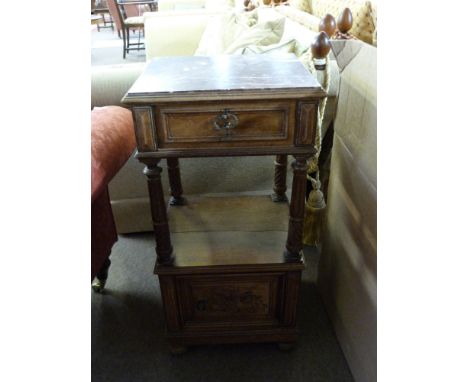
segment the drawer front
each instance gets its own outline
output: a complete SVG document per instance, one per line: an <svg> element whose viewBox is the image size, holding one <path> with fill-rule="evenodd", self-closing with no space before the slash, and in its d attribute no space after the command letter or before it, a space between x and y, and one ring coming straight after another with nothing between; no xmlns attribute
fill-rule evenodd
<svg viewBox="0 0 468 382"><path fill-rule="evenodd" d="M283 283L282 274L272 273L273 274L249 275L221 275L199 276L177 276L177 289L179 297L179 307L184 328L202 329L208 325L211 329L215 326L233 328L237 325L242 326L248 325L261 326L276 326L280 319L281 294Z"/></svg>
<svg viewBox="0 0 468 382"><path fill-rule="evenodd" d="M293 143L295 116L295 102L287 101L257 101L255 102L216 102L193 105L189 103L177 105L156 106L158 149L220 147L247 147L267 145L272 147Z"/></svg>

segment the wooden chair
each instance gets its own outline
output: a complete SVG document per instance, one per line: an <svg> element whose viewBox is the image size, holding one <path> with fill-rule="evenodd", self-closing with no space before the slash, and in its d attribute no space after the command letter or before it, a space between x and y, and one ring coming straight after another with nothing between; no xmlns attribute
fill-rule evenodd
<svg viewBox="0 0 468 382"><path fill-rule="evenodd" d="M108 7L107 0L94 0L92 3L92 14L97 15L102 15L102 20L104 25L100 25L102 24L100 23L97 24L97 29L99 32L101 28L110 28L114 31L114 22L112 17L110 14ZM94 8L93 6L94 3Z"/></svg>
<svg viewBox="0 0 468 382"><path fill-rule="evenodd" d="M139 7L135 4L118 4L117 0L109 0L108 3L109 10L114 20L119 37L123 38L123 58L125 59L127 53L131 50L139 50L144 49L144 42L139 41L144 27L143 16L139 16ZM130 30L138 30L138 43L130 43ZM120 31L122 31L122 36L121 36Z"/></svg>

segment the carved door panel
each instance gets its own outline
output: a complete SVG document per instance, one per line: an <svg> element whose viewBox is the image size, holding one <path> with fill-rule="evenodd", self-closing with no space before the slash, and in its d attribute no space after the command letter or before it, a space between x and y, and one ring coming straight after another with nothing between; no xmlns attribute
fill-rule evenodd
<svg viewBox="0 0 468 382"><path fill-rule="evenodd" d="M177 291L179 295L179 306L184 328L203 328L209 325L212 329L214 324L224 328L228 326L233 328L237 326L254 325L271 327L277 325L280 319L283 290L283 278L281 273L271 273L267 274L217 275L202 276L198 275L192 276L177 276Z"/></svg>

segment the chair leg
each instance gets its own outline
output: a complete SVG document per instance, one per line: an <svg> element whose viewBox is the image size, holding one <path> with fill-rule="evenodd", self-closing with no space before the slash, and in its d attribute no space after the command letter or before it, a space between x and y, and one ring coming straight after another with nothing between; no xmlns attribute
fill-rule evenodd
<svg viewBox="0 0 468 382"><path fill-rule="evenodd" d="M111 264L111 262L109 258L107 258L99 272L97 274L95 279L92 283L92 288L94 292L98 293L102 293L104 289L108 276L109 269Z"/></svg>
<svg viewBox="0 0 468 382"><path fill-rule="evenodd" d="M126 54L129 54L130 52L130 29L128 28L126 28Z"/></svg>
<svg viewBox="0 0 468 382"><path fill-rule="evenodd" d="M123 59L127 58L126 57L126 28L124 28L126 27L122 28L123 42Z"/></svg>
<svg viewBox="0 0 468 382"><path fill-rule="evenodd" d="M127 49L126 54L128 55L130 52L130 31L131 30L127 29L127 36L126 43Z"/></svg>

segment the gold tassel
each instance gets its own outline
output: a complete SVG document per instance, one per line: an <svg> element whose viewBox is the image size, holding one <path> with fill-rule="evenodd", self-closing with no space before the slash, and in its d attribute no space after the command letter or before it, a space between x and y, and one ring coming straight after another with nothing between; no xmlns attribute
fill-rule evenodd
<svg viewBox="0 0 468 382"><path fill-rule="evenodd" d="M306 177L311 181L313 189L309 194L305 207L304 225L303 232L303 243L307 245L317 245L322 242L322 237L325 226L325 219L326 205L323 193L320 189L319 171L318 160L320 153L322 140L321 129L327 101L327 96L319 103L317 131L315 138L315 144L316 152L309 165L308 174L315 173L316 180L309 175ZM329 92L330 74L330 68L328 54L326 55L326 63L322 86L327 93ZM314 74L317 72L314 65L310 65L310 61L308 66Z"/></svg>
<svg viewBox="0 0 468 382"><path fill-rule="evenodd" d="M312 181L313 189L309 194L305 208L304 230L303 235L303 243L307 245L316 245L321 242L323 230L324 229L326 205L322 191L320 189L320 182L315 180L316 179L308 178Z"/></svg>

